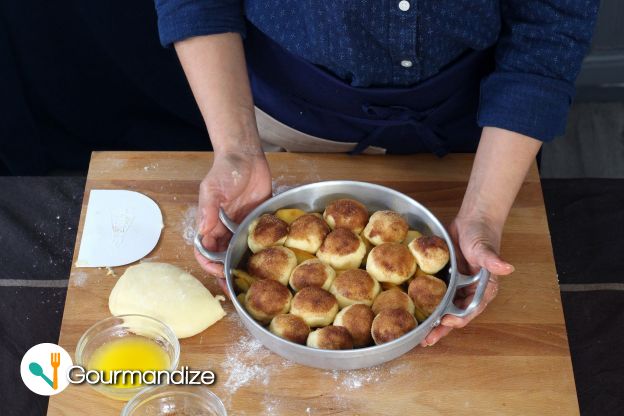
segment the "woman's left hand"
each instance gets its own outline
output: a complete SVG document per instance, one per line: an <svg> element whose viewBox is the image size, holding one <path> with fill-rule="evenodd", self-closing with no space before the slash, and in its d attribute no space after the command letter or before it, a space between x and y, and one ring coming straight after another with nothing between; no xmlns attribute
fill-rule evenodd
<svg viewBox="0 0 624 416"><path fill-rule="evenodd" d="M474 218L469 218L458 216L449 227L449 231L457 252L458 268L461 273L474 275L481 268L487 269L491 274L483 299L479 306L472 314L465 318L461 318L451 315L447 315L442 318L440 325L431 331L425 340L421 342L421 346L429 346L433 345L446 335L454 328L462 328L481 313L495 297L498 291L498 275L510 275L514 270L513 266L500 258L498 254L502 232L502 227L493 226L491 222L484 219ZM458 290L454 303L458 307L464 309L472 302L477 283Z"/></svg>

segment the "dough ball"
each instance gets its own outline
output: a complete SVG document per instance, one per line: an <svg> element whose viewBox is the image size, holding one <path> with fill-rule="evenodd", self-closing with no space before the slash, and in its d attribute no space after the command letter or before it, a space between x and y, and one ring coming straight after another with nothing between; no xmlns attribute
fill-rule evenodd
<svg viewBox="0 0 624 416"><path fill-rule="evenodd" d="M396 339L409 332L417 326L417 322L413 315L401 308L395 308L393 309L384 309L374 318L371 331L373 339L376 345L382 344Z"/></svg>
<svg viewBox="0 0 624 416"><path fill-rule="evenodd" d="M305 345L310 331L310 329L303 319L295 315L289 314L280 314L273 318L269 326L269 330L274 334L280 337L288 340L292 342Z"/></svg>
<svg viewBox="0 0 624 416"><path fill-rule="evenodd" d="M415 239L419 238L423 235L418 231L414 230L409 230L407 233L405 240L404 239L403 244L407 245L412 241Z"/></svg>
<svg viewBox="0 0 624 416"><path fill-rule="evenodd" d="M340 273L334 280L329 290L336 298L340 307L343 308L353 304L364 304L368 306L372 305L373 301L380 291L380 284L364 270L358 269L351 269Z"/></svg>
<svg viewBox="0 0 624 416"><path fill-rule="evenodd" d="M398 288L393 288L382 292L376 297L371 309L375 315L379 314L382 310L387 309L399 308L404 309L413 315L415 311L414 303L407 293Z"/></svg>
<svg viewBox="0 0 624 416"><path fill-rule="evenodd" d="M373 248L369 254L366 265L366 269L370 275L380 282L390 282L398 285L409 279L416 272L416 261L406 246L399 243L384 243Z"/></svg>
<svg viewBox="0 0 624 416"><path fill-rule="evenodd" d="M336 299L332 294L325 290L317 287L306 287L297 292L293 298L290 313L301 317L309 327L321 327L326 326L332 323L339 309L338 303Z"/></svg>
<svg viewBox="0 0 624 416"><path fill-rule="evenodd" d="M307 214L298 218L292 222L285 244L286 247L295 248L311 253L316 253L325 238L330 231L330 228L320 216L319 214Z"/></svg>
<svg viewBox="0 0 624 416"><path fill-rule="evenodd" d="M333 325L345 327L349 332L352 337L354 347L364 347L372 344L371 328L374 317L374 315L370 307L363 304L355 304L342 309L336 316Z"/></svg>
<svg viewBox="0 0 624 416"><path fill-rule="evenodd" d="M377 211L371 216L368 223L363 231L363 235L374 245L378 245L390 242L399 243L404 241L407 235L408 229L408 223L401 215L393 211L386 210L384 211Z"/></svg>
<svg viewBox="0 0 624 416"><path fill-rule="evenodd" d="M286 240L288 233L288 224L275 216L271 214L265 214L251 222L248 228L248 246L253 253L257 253L263 249L272 246L282 246Z"/></svg>
<svg viewBox="0 0 624 416"><path fill-rule="evenodd" d="M284 221L288 224L290 224L299 217L306 214L306 212L300 209L296 208L283 208L285 209L280 209L275 212L275 216Z"/></svg>
<svg viewBox="0 0 624 416"><path fill-rule="evenodd" d="M350 334L346 328L341 326L335 326L328 326L316 330L310 333L307 340L307 346L320 349L338 350L351 349L353 348L353 341Z"/></svg>
<svg viewBox="0 0 624 416"><path fill-rule="evenodd" d="M416 259L418 265L422 271L428 274L434 274L442 270L449 260L450 256L448 247L444 239L437 236L423 236L412 241L408 246L411 252Z"/></svg>
<svg viewBox="0 0 624 416"><path fill-rule="evenodd" d="M362 235L360 235L361 240L364 242L366 250L365 255L364 257L361 265L365 267L367 262L368 256L370 253L370 252L375 246L371 243Z"/></svg>
<svg viewBox="0 0 624 416"><path fill-rule="evenodd" d="M428 275L415 277L408 286L408 294L413 301L416 308L428 316L436 309L446 293L447 287L444 281L436 277Z"/></svg>
<svg viewBox="0 0 624 416"><path fill-rule="evenodd" d="M315 259L317 259L315 255L299 249L294 248L290 248L290 249L295 255L297 259L298 264L300 264L306 260Z"/></svg>
<svg viewBox="0 0 624 416"><path fill-rule="evenodd" d="M253 318L264 324L268 323L276 316L280 314L284 314L289 311L291 303L292 295L287 287L274 280L268 279L255 281L249 289L245 296L245 305L246 309Z"/></svg>
<svg viewBox="0 0 624 416"><path fill-rule="evenodd" d="M161 321L170 326L178 338L190 337L203 331L226 315L219 300L226 300L221 296L213 297L209 290L205 288L201 282L184 270L171 264L151 262L146 262L129 267L118 280L111 292L109 298L109 308L112 315L135 314L140 314L152 317Z"/></svg>
<svg viewBox="0 0 624 416"><path fill-rule="evenodd" d="M328 291L336 275L336 274L333 268L320 260L315 258L303 262L296 267L291 274L289 282L291 287L296 291L310 286L319 287Z"/></svg>
<svg viewBox="0 0 624 416"><path fill-rule="evenodd" d="M388 282L380 282L381 290L384 291L389 290L394 288L401 289L401 285L398 285L394 283ZM409 282L411 278L407 280L406 283L410 283Z"/></svg>
<svg viewBox="0 0 624 416"><path fill-rule="evenodd" d="M262 250L254 254L249 258L248 265L248 271L251 276L258 279L268 279L277 281L284 285L287 285L291 274L297 263L297 259L295 255L290 249L279 246L274 246Z"/></svg>
<svg viewBox="0 0 624 416"><path fill-rule="evenodd" d="M245 297L246 293L239 293L236 297L237 301L239 302L241 306L245 307Z"/></svg>
<svg viewBox="0 0 624 416"><path fill-rule="evenodd" d="M359 236L349 230L342 228L338 228L329 233L317 253L317 257L321 260L327 263L336 269L354 269L359 267L366 253L366 246Z"/></svg>
<svg viewBox="0 0 624 416"><path fill-rule="evenodd" d="M333 230L337 228L345 228L350 230L357 234L361 233L368 221L369 216L367 208L361 203L352 199L338 199L328 204L322 216Z"/></svg>

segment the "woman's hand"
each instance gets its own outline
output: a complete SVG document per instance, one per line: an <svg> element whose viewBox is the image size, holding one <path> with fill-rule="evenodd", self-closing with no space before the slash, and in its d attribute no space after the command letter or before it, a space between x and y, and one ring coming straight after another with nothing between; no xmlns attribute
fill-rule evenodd
<svg viewBox="0 0 624 416"><path fill-rule="evenodd" d="M447 315L442 318L440 326L431 331L421 345L426 346L434 345L438 340L446 335L454 328L462 328L482 312L495 297L498 290L498 276L511 274L514 270L513 266L500 258L498 254L502 231L501 227L493 226L491 222L481 218L462 217L458 216L449 227L449 232L454 243L458 257L458 268L460 273L473 275L478 272L480 268L485 268L491 273L482 302L472 314L465 318ZM473 299L477 283L458 290L454 303L458 308L466 309Z"/></svg>
<svg viewBox="0 0 624 416"><path fill-rule="evenodd" d="M260 151L251 154L228 152L222 154L216 153L212 168L202 182L200 186L198 214L198 232L203 236L202 243L208 251L221 251L226 250L231 234L219 219L219 207L223 208L230 218L238 222L259 204L271 196L272 188L270 171L264 154ZM195 257L203 269L218 278L219 283L225 294L228 294L223 271L223 265L208 260L195 250Z"/></svg>
<svg viewBox="0 0 624 416"><path fill-rule="evenodd" d="M514 270L513 266L500 258L498 254L504 225L510 210L527 173L541 145L539 141L517 133L494 127L484 127L467 188L459 213L449 228L458 256L458 270L464 274L476 274L481 267L487 269L491 274L482 302L476 311L466 318L460 318L449 315L443 317L440 325L431 332L421 344L425 346L434 344L454 328L462 328L483 311L489 302L493 300L498 290L498 276L511 274ZM458 307L464 309L472 302L476 288L476 284L459 290L455 302Z"/></svg>

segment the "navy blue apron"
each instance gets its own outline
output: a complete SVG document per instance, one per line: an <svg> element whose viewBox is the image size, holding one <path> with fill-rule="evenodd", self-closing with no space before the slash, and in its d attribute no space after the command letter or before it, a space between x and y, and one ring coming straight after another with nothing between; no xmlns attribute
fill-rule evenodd
<svg viewBox="0 0 624 416"><path fill-rule="evenodd" d="M431 152L441 157L450 152L475 152L481 132L476 121L479 98L480 80L493 69L492 50L468 52L435 76L415 86L400 88L368 88L354 87L323 69L288 52L249 23L245 49L249 74L255 105L274 118L299 131L321 138L359 143L351 153L360 153L369 146L379 146L394 154L403 154Z"/></svg>

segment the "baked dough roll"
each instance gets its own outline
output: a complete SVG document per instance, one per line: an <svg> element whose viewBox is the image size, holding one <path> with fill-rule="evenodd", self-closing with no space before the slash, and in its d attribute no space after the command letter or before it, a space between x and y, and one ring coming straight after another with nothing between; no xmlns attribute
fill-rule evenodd
<svg viewBox="0 0 624 416"><path fill-rule="evenodd" d="M360 235L361 240L364 242L366 250L365 255L361 264L361 265L365 267L367 262L368 254L369 256L370 252L375 246L371 243L362 235Z"/></svg>
<svg viewBox="0 0 624 416"><path fill-rule="evenodd" d="M253 318L264 324L268 323L277 315L287 313L290 308L292 297L291 293L287 287L274 280L268 279L255 281L246 293L244 306Z"/></svg>
<svg viewBox="0 0 624 416"><path fill-rule="evenodd" d="M398 285L409 279L416 272L416 261L406 246L400 243L384 243L373 248L369 254L366 265L366 269L370 275L380 282L389 282Z"/></svg>
<svg viewBox="0 0 624 416"><path fill-rule="evenodd" d="M357 234L360 234L368 222L369 216L367 208L361 202L351 199L338 199L327 205L323 215L323 217L332 230L339 228L345 228L350 230Z"/></svg>
<svg viewBox="0 0 624 416"><path fill-rule="evenodd" d="M375 299L372 306L372 310L375 315L379 314L382 310L387 309L399 308L404 309L413 315L415 311L414 303L407 293L398 288L393 288L381 292Z"/></svg>
<svg viewBox="0 0 624 416"><path fill-rule="evenodd" d="M332 267L318 259L314 258L314 259L307 260L296 266L291 275L289 281L290 285L294 291L298 291L306 287L313 286L328 290L334 280L336 273Z"/></svg>
<svg viewBox="0 0 624 416"><path fill-rule="evenodd" d="M380 292L380 284L364 270L360 269L351 269L343 272L335 278L329 290L336 298L340 307L344 308L350 305L357 304L364 304L368 306L372 305L375 298Z"/></svg>
<svg viewBox="0 0 624 416"><path fill-rule="evenodd" d="M416 260L420 269L427 274L434 274L442 270L449 260L450 256L448 247L444 239L437 236L423 236L412 241L408 246Z"/></svg>
<svg viewBox="0 0 624 416"><path fill-rule="evenodd" d="M295 315L289 314L281 314L274 317L271 321L269 327L270 332L280 337L292 342L305 345L310 331L310 329L303 319Z"/></svg>
<svg viewBox="0 0 624 416"><path fill-rule="evenodd" d="M248 263L248 271L251 276L258 279L269 279L277 281L284 285L287 285L291 274L297 264L297 260L295 254L290 249L279 246L274 246L262 250L250 256Z"/></svg>
<svg viewBox="0 0 624 416"><path fill-rule="evenodd" d="M402 308L395 308L393 309L384 309L374 318L371 330L372 337L376 345L382 344L397 339L413 329L417 327L417 322L414 316Z"/></svg>
<svg viewBox="0 0 624 416"><path fill-rule="evenodd" d="M288 224L275 216L271 214L265 214L251 222L248 228L248 246L253 253L256 253L265 248L272 246L282 246L286 240L288 233Z"/></svg>
<svg viewBox="0 0 624 416"><path fill-rule="evenodd" d="M399 243L405 240L409 228L407 222L404 217L393 211L386 210L375 212L370 218L366 226L363 231L363 235L374 245L378 245L389 242Z"/></svg>
<svg viewBox="0 0 624 416"><path fill-rule="evenodd" d="M442 300L447 290L446 282L436 277L428 275L415 277L408 286L408 294L414 303L416 309L422 312L426 316L430 316Z"/></svg>
<svg viewBox="0 0 624 416"><path fill-rule="evenodd" d="M312 331L308 337L307 342L307 346L320 349L338 350L351 349L353 348L353 341L349 332L345 327L337 326L332 325Z"/></svg>
<svg viewBox="0 0 624 416"><path fill-rule="evenodd" d="M366 246L359 236L347 229L341 228L337 228L328 234L317 253L317 257L324 262L327 263L335 269L354 269L359 267L366 253Z"/></svg>
<svg viewBox="0 0 624 416"><path fill-rule="evenodd" d="M354 347L364 347L370 345L372 342L371 329L374 315L370 307L363 304L354 304L342 309L336 316L333 325L345 327L348 330L352 337Z"/></svg>
<svg viewBox="0 0 624 416"><path fill-rule="evenodd" d="M332 323L339 309L338 303L336 299L332 294L325 290L320 288L311 286L302 289L296 293L292 300L290 313L298 316L302 318L309 327L321 327L326 326Z"/></svg>
<svg viewBox="0 0 624 416"><path fill-rule="evenodd" d="M316 253L330 230L329 226L324 221L319 214L306 214L298 218L291 223L287 239L284 244L287 247L299 249L311 253Z"/></svg>

